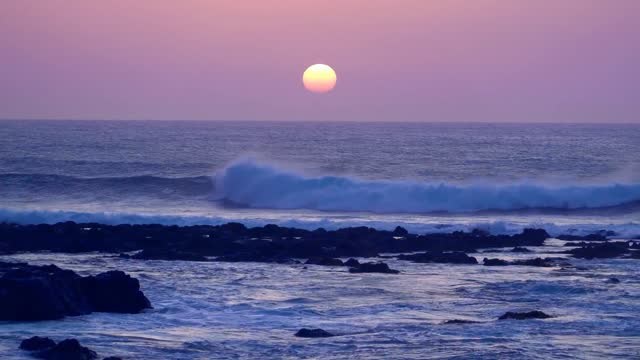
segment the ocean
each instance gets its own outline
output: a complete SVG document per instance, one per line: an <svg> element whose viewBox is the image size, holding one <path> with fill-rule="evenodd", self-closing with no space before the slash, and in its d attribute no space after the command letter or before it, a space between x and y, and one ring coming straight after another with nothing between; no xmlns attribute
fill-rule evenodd
<svg viewBox="0 0 640 360"><path fill-rule="evenodd" d="M640 125L570 124L382 123L134 121L28 121L0 121L0 220L24 223L49 223L68 220L110 223L217 224L236 220L251 225L278 224L312 229L365 225L385 230L400 225L417 232L481 228L497 233L511 233L532 225L544 227L551 233L587 233L605 228L629 237L640 234Z"/></svg>
<svg viewBox="0 0 640 360"><path fill-rule="evenodd" d="M446 232L479 228L495 233L515 233L526 227L543 227L551 234L586 234L603 229L616 232L611 238L628 240L640 235L640 125L614 125L357 123L216 122L164 121L1 121L0 126L0 221L23 223L51 223L66 221L111 223L218 224L236 220L249 225L277 224L312 229L365 225L388 230L400 225L414 232ZM552 237L542 246L531 246L528 253L512 252L510 248L468 251L470 256L511 260L552 257L566 259L567 265L549 267L448 264L420 264L389 257L359 261L383 260L400 274L351 274L345 267L245 262L134 260L103 252L70 254L43 252L0 255L0 261L21 261L36 265L53 264L88 276L109 270L122 270L137 278L154 308L139 314L96 313L42 322L0 322L0 359L25 360L33 357L17 348L21 340L36 335L60 339L75 338L104 357L114 355L127 359L595 359L640 358L640 281L637 259L626 258L589 260L567 257L565 242ZM507 311L541 310L554 317L546 320L496 320ZM339 336L320 339L301 339L292 335L302 327L324 329ZM452 319L475 321L467 324L443 324Z"/></svg>

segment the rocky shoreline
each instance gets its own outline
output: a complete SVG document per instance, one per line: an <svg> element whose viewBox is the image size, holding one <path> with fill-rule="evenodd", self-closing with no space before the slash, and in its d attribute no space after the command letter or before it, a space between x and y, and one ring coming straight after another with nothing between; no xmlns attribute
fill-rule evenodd
<svg viewBox="0 0 640 360"><path fill-rule="evenodd" d="M236 223L212 226L112 225L67 222L50 225L34 225L0 224L0 253L5 255L34 252L80 253L96 252L133 261L162 260L216 262L255 262L317 266L344 267L351 274L381 273L390 276L403 276L401 272L380 261L389 258L421 264L450 264L454 266L511 266L568 267L572 257L583 259L614 258L640 259L640 244L639 240L611 241L615 234L603 232L584 236L558 236L568 245L559 257L534 257L511 260L496 258L476 258L468 253L490 252L495 253L507 252L525 256L531 251L526 248L543 246L550 236L544 229L526 229L516 235L493 235L480 231L427 234L411 234L401 227L388 231L362 227L331 230L318 229L313 231L269 225L252 228ZM138 313L151 308L151 303L141 290L138 280L121 271L111 271L89 276L82 276L54 265L38 266L15 262L0 262L0 321L28 321L61 319L66 316L86 315L92 312ZM76 351L92 358L97 355L71 339L60 343L34 338L24 344L24 349L41 358L56 358L58 352ZM536 309L525 313L507 312L498 320L514 319L518 320L535 319L542 320L554 317ZM329 337L337 334L320 329L302 329L294 336L304 338ZM472 324L479 321L452 319L443 324ZM32 344L44 346L38 350L28 349Z"/></svg>

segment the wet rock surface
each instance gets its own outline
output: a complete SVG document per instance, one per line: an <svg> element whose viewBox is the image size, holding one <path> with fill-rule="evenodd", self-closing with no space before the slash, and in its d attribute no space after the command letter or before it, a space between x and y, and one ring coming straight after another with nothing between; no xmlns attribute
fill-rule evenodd
<svg viewBox="0 0 640 360"><path fill-rule="evenodd" d="M20 349L28 351L39 351L53 347L57 344L51 338L35 336L28 339L23 340L20 345Z"/></svg>
<svg viewBox="0 0 640 360"><path fill-rule="evenodd" d="M463 252L426 252L424 253L413 254L407 255L399 255L398 258L400 260L405 260L420 263L443 263L466 264L477 264L477 258L469 256Z"/></svg>
<svg viewBox="0 0 640 360"><path fill-rule="evenodd" d="M335 335L326 331L318 328L312 329L303 328L296 332L294 336L298 337L307 338L318 338L331 337L335 336Z"/></svg>
<svg viewBox="0 0 640 360"><path fill-rule="evenodd" d="M486 266L508 266L512 265L519 266L528 266L547 267L551 267L556 266L556 261L559 259L551 258L541 258L537 258L508 261L496 258L484 258L482 263Z"/></svg>
<svg viewBox="0 0 640 360"><path fill-rule="evenodd" d="M355 267L351 267L349 270L350 273L377 273L394 274L398 274L399 272L398 270L390 269L387 263L381 262L369 262L365 263L361 263Z"/></svg>
<svg viewBox="0 0 640 360"><path fill-rule="evenodd" d="M2 263L0 265L0 320L28 321L60 319L66 316L82 315L96 311L100 312L137 313L151 306L149 301L140 290L138 279L133 278L121 271L111 271L94 276L83 277L70 270L61 269L54 265L40 266L34 266L23 263Z"/></svg>
<svg viewBox="0 0 640 360"><path fill-rule="evenodd" d="M56 224L23 225L0 223L0 249L6 252L37 251L48 251L70 253L90 252L94 251L114 253L140 252L134 255L122 255L134 259L205 261L207 257L215 257L215 261L238 261L285 262L289 259L302 258L374 257L382 253L403 253L425 251L437 253L462 251L467 252L482 248L541 246L549 236L543 229L526 229L515 235L492 235L479 230L468 232L437 233L422 235L411 234L399 227L392 231L378 230L367 227L354 227L328 231L320 228L313 231L272 225L250 228L238 223L232 223L216 226L113 225L86 223L65 222Z"/></svg>
<svg viewBox="0 0 640 360"><path fill-rule="evenodd" d="M589 245L566 251L574 257L579 258L591 259L598 258L615 258L632 253L631 252L628 242L606 242L601 244Z"/></svg>
<svg viewBox="0 0 640 360"><path fill-rule="evenodd" d="M515 320L538 319L547 319L553 317L541 311L535 310L534 311L524 312L507 312L498 318L500 320L508 320L510 319Z"/></svg>
<svg viewBox="0 0 640 360"><path fill-rule="evenodd" d="M83 346L75 339L68 339L62 341L53 347L36 353L34 355L35 357L48 360L90 360L97 359L97 353L89 348Z"/></svg>

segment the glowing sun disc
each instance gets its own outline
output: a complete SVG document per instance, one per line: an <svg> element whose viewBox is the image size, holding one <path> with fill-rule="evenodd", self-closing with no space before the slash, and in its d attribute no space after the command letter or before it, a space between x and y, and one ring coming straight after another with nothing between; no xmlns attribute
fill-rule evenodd
<svg viewBox="0 0 640 360"><path fill-rule="evenodd" d="M320 93L325 93L331 91L335 87L337 79L335 71L330 66L323 64L315 64L308 67L303 74L303 83L305 88L311 92Z"/></svg>

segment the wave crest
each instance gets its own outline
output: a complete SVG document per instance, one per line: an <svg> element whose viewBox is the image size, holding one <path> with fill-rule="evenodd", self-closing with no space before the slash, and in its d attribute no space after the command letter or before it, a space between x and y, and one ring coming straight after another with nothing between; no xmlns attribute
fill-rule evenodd
<svg viewBox="0 0 640 360"><path fill-rule="evenodd" d="M488 211L505 211L529 209L563 209L568 210L616 207L640 202L640 184L635 183L629 184L618 183L595 185L570 184L561 186L522 182L513 184L458 184L400 181L371 181L348 177L334 176L310 177L285 169L248 159L244 159L231 164L215 175L217 198L237 205L253 208L288 209L305 209L327 211L354 211L380 213L435 213L439 212L456 213Z"/></svg>

